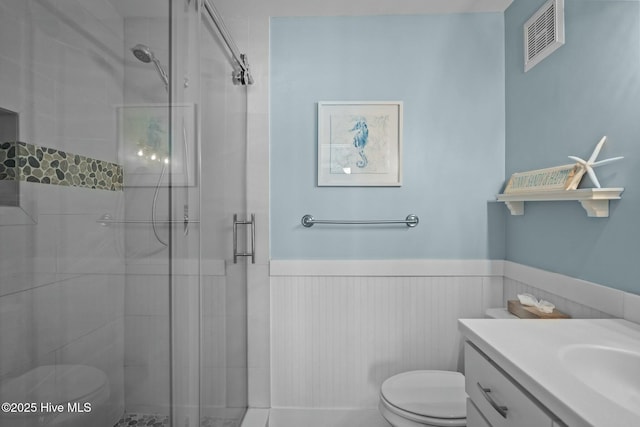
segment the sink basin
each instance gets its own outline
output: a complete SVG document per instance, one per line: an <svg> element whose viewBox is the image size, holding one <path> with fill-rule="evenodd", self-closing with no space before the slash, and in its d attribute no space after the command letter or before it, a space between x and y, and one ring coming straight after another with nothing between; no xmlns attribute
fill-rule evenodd
<svg viewBox="0 0 640 427"><path fill-rule="evenodd" d="M591 345L573 345L562 348L559 352L559 356L568 371L580 381L590 388L632 412L640 415L640 353L620 349L612 347Z"/></svg>

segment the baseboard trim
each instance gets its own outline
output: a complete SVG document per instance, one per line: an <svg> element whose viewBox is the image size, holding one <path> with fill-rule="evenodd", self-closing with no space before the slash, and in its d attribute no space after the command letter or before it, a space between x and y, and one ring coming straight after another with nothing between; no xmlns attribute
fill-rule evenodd
<svg viewBox="0 0 640 427"><path fill-rule="evenodd" d="M249 408L246 413L242 422L241 427L268 427L269 409L255 408Z"/></svg>

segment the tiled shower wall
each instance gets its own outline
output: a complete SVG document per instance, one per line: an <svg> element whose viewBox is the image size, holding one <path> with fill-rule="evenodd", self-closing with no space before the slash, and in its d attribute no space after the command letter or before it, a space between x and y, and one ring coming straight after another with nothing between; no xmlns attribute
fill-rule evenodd
<svg viewBox="0 0 640 427"><path fill-rule="evenodd" d="M168 415L170 373L169 354L169 275L151 274L127 274L125 294L125 321L126 327L124 333L125 350L124 361L126 408L127 413L158 413Z"/></svg>
<svg viewBox="0 0 640 427"><path fill-rule="evenodd" d="M246 406L246 350L240 337L246 325L246 294L242 284L237 282L242 265L226 265L221 262L206 263L200 282L202 291L201 317L202 355L200 375L202 415L220 418L233 418L238 416L234 409ZM170 379L169 318L170 293L168 275L157 274L157 269L151 265L131 263L128 267L127 283L125 295L125 367L127 412L169 414L169 383ZM198 276L181 276L180 286L190 288L186 293L198 294ZM198 310L195 305L189 310Z"/></svg>
<svg viewBox="0 0 640 427"><path fill-rule="evenodd" d="M105 426L114 425L124 408L123 377L123 318L124 276L123 235L121 229L102 226L95 221L107 211L115 215L122 213L123 192L23 182L35 199L34 225L0 225L0 380L23 373L39 365L56 364L84 364L94 366L107 373L111 392L109 404L110 419L105 421ZM58 2L49 0L0 2L0 107L20 114L20 141L108 162L117 162L115 105L122 104L123 70L123 21L108 1L99 0Z"/></svg>
<svg viewBox="0 0 640 427"><path fill-rule="evenodd" d="M124 195L126 209L122 217L126 220L149 222L141 225L125 224L124 254L126 261L124 350L124 385L126 413L157 414L168 415L170 398L170 370L169 269L169 250L155 238L151 226L153 198L156 190L155 183L141 186L125 186ZM124 21L124 105L167 105L168 95L152 64L145 64L135 59L129 49L138 44L148 45L164 67L168 67L168 40L167 7L165 2L159 1L157 7L157 17L127 16ZM168 192L166 181L158 189L158 196L154 212L159 220L168 218ZM169 241L169 233L166 224L158 225L158 234L165 243Z"/></svg>

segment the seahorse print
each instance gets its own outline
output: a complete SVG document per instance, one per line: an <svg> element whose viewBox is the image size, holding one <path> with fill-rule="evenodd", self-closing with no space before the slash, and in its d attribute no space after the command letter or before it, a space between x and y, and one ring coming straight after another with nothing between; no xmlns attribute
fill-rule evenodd
<svg viewBox="0 0 640 427"><path fill-rule="evenodd" d="M360 168L364 168L367 166L368 162L367 158L364 152L365 147L368 141L368 137L369 133L368 126L365 118L361 118L363 117L357 119L356 123L350 131L355 131L353 138L354 147L358 150L361 160L357 161L356 165Z"/></svg>

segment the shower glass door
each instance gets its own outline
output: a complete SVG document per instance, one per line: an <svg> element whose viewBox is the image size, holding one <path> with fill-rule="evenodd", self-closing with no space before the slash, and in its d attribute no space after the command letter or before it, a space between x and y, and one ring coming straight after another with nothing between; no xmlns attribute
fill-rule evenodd
<svg viewBox="0 0 640 427"><path fill-rule="evenodd" d="M22 206L2 206L0 217L0 402L32 402L37 410L0 412L1 427L27 427L45 425L52 427L167 424L177 398L173 349L178 333L174 313L180 314L178 307L197 304L171 292L185 282L188 289L197 289L199 280L198 229L188 230L183 221L185 206L192 207L193 172L187 159L193 161L194 134L173 136L176 124L195 116L195 105L173 106L171 90L177 79L172 64L171 28L173 12L170 0L0 0L0 112L0 137L0 179L14 188ZM16 113L18 128L11 137L3 125ZM66 403L90 403L91 411L72 411ZM46 402L63 404L63 411L47 412ZM180 369L198 370L198 362ZM189 425L198 425L197 415Z"/></svg>
<svg viewBox="0 0 640 427"><path fill-rule="evenodd" d="M240 257L234 263L234 214L241 220L247 219L246 206L246 132L247 98L246 87L234 84L231 77L234 69L209 15L197 0L173 0L172 5L172 74L172 136L173 150L184 150L185 158L194 160L185 170L178 161L172 164L172 174L180 181L186 172L186 186L176 182L171 191L172 217L183 222L172 231L171 280L172 421L174 426L195 425L214 427L239 427L247 406L247 373L246 258ZM235 236L239 250L244 251L248 234L245 226L239 225Z"/></svg>
<svg viewBox="0 0 640 427"><path fill-rule="evenodd" d="M245 220L246 88L232 84L229 59L197 0L0 0L0 160L0 402L16 403L15 411L0 412L1 427L30 427L45 424L51 427L152 425L157 426L238 426L247 404L246 319L246 259L233 263L233 214ZM77 402L87 398L91 412L46 413L39 404L50 402ZM19 403L34 402L38 411L18 413ZM239 229L239 247L243 249L247 230Z"/></svg>
<svg viewBox="0 0 640 427"><path fill-rule="evenodd" d="M184 326L173 319L178 307L184 304L181 297L197 286L199 255L191 249L198 232L186 234L178 205L190 205L190 192L196 187L190 186L188 169L196 161L187 153L196 142L189 133L184 138L176 129L182 126L183 118L194 114L188 106L175 106L176 71L173 65L174 50L172 33L174 6L171 0L147 0L139 2L120 0L102 0L101 6L107 9L110 3L122 18L123 90L123 103L117 109L118 154L124 169L124 203L122 221L118 217L118 227L124 234L125 279L123 332L124 336L123 415L119 427L135 422L139 425L175 424L176 391L179 386L174 379L175 342L179 336L188 338L190 334L175 334L175 328ZM178 284L184 289L178 296L174 291ZM185 126L185 130L192 133L193 127Z"/></svg>
<svg viewBox="0 0 640 427"><path fill-rule="evenodd" d="M232 77L234 70L224 45L206 10L202 9L200 20L200 51L199 55L201 139L201 175L202 189L201 196L203 217L201 222L202 286L202 314L201 318L202 338L201 365L201 425L238 427L247 408L247 264L252 258L238 257L234 263L233 251L234 245L234 214L241 221L250 219L246 209L246 149L247 87L234 84ZM239 252L248 251L247 239L251 236L247 225L236 225L235 243Z"/></svg>

